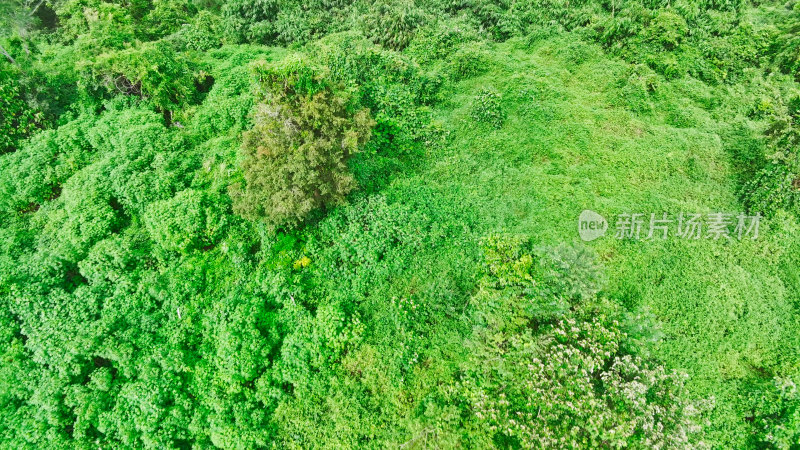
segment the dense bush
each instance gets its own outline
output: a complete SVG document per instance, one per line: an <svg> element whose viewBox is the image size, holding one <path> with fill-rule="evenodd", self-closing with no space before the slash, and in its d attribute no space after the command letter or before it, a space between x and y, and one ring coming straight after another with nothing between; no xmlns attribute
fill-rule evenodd
<svg viewBox="0 0 800 450"><path fill-rule="evenodd" d="M775 448L790 448L796 445L800 437L800 409L800 398L797 387L796 375L792 376L775 378L756 400L761 413L756 418L758 433L752 436L750 444L754 446L771 446Z"/></svg>
<svg viewBox="0 0 800 450"><path fill-rule="evenodd" d="M673 50L680 44L689 32L687 23L683 17L675 12L667 11L660 11L649 23L644 35L646 39L650 40L659 44L668 50Z"/></svg>
<svg viewBox="0 0 800 450"><path fill-rule="evenodd" d="M100 0L65 0L54 4L54 8L59 20L59 33L67 42L76 41L79 47L86 50L95 55L108 48L120 49L135 36L134 18L141 18L147 11L147 2L139 1L132 4L127 8L117 4Z"/></svg>
<svg viewBox="0 0 800 450"><path fill-rule="evenodd" d="M794 162L787 163L783 162L773 162L764 167L755 177L747 181L741 188L744 195L744 202L749 211L770 214L781 209L799 214L800 212L800 176L800 170Z"/></svg>
<svg viewBox="0 0 800 450"><path fill-rule="evenodd" d="M749 210L771 215L781 209L800 214L800 153L797 148L800 143L800 97L795 93L785 102L780 101L774 106L767 100L762 100L755 113L768 115L772 123L766 132L766 147L763 154L751 159L755 172L751 178L744 180L741 190L744 203Z"/></svg>
<svg viewBox="0 0 800 450"><path fill-rule="evenodd" d="M413 0L379 0L371 4L367 12L363 17L361 26L364 34L368 36L375 42L389 49L402 50L410 43L417 29L424 25L426 20L426 14L414 4Z"/></svg>
<svg viewBox="0 0 800 450"><path fill-rule="evenodd" d="M200 11L189 24L184 24L176 34L176 37L184 48L192 50L205 51L221 46L221 21L218 16L207 11Z"/></svg>
<svg viewBox="0 0 800 450"><path fill-rule="evenodd" d="M509 339L507 352L491 348L482 351L481 360L475 360L475 377L464 382L465 395L476 418L477 426L488 430L494 441L505 445L532 448L558 446L568 442L580 443L588 447L612 446L673 447L707 447L697 438L704 422L700 416L702 409L685 400L685 377L660 367L651 367L639 358L618 354L618 341L625 338L614 325L604 325L601 318L582 323L570 318L560 322L550 334L535 340L523 335L517 340Z"/></svg>
<svg viewBox="0 0 800 450"><path fill-rule="evenodd" d="M7 212L35 209L59 195L62 184L66 181L77 171L85 166L93 159L92 148L88 136L88 130L94 125L94 118L87 116L83 116L75 120L67 123L55 130L47 130L34 136L14 153L3 156L0 160L0 165L3 169L0 173L0 185L3 193L2 208Z"/></svg>
<svg viewBox="0 0 800 450"><path fill-rule="evenodd" d="M165 250L183 252L198 248L207 248L213 245L222 233L226 225L225 212L221 199L215 198L210 198L202 192L189 189L180 192L172 199L154 202L150 204L145 212L144 219L145 225L153 241Z"/></svg>
<svg viewBox="0 0 800 450"><path fill-rule="evenodd" d="M410 43L406 53L412 55L418 62L422 64L446 58L463 45L474 42L480 41L480 34L466 19L447 21L437 21L430 25L420 29Z"/></svg>
<svg viewBox="0 0 800 450"><path fill-rule="evenodd" d="M0 154L16 150L20 141L29 135L37 127L42 115L30 108L24 97L24 93L19 83L18 72L4 62L0 64L0 113L0 150Z"/></svg>
<svg viewBox="0 0 800 450"><path fill-rule="evenodd" d="M235 0L224 3L222 8L223 28L226 39L235 43L249 42L256 43L266 43L274 39L276 32L274 23L279 10L279 2L275 0Z"/></svg>
<svg viewBox="0 0 800 450"><path fill-rule="evenodd" d="M792 8L783 19L781 24L782 32L777 39L776 46L775 61L780 69L786 73L793 74L796 80L800 81L800 27L798 27L798 18L800 18L800 2L787 2L786 7Z"/></svg>
<svg viewBox="0 0 800 450"><path fill-rule="evenodd" d="M174 52L169 44L162 42L144 44L138 48L122 50L105 55L98 59L92 70L95 79L111 95L121 94L135 96L147 99L156 107L163 111L173 110L191 99L195 91L193 70L186 58Z"/></svg>
<svg viewBox="0 0 800 450"><path fill-rule="evenodd" d="M392 175L403 169L412 167L418 160L417 156L428 148L442 144L443 131L435 125L429 105L434 104L439 100L444 79L437 71L426 72L410 58L374 45L356 34L344 33L328 37L312 47L313 52L327 68L331 79L344 84L354 91L354 96L361 104L369 109L376 122L372 137L365 147L365 151L353 160L353 169L362 187L370 190L387 183Z"/></svg>
<svg viewBox="0 0 800 450"><path fill-rule="evenodd" d="M449 72L452 78L457 81L478 75L486 71L489 67L488 56L488 49L481 43L473 43L459 47L449 58Z"/></svg>
<svg viewBox="0 0 800 450"><path fill-rule="evenodd" d="M244 136L242 169L245 183L233 187L231 191L236 212L247 218L262 220L272 226L292 226L302 221L315 209L340 203L355 186L355 181L347 165L348 160L358 151L369 138L374 122L366 109L357 110L345 93L336 92L334 87L302 60L293 59L276 66L262 65L256 68L264 98L256 107L254 118L255 126Z"/></svg>
<svg viewBox="0 0 800 450"><path fill-rule="evenodd" d="M196 9L193 2L184 0L151 0L147 13L141 20L142 24L140 29L146 33L143 37L149 40L154 40L175 33L197 13Z"/></svg>
<svg viewBox="0 0 800 450"><path fill-rule="evenodd" d="M472 118L479 122L487 124L495 128L501 128L506 118L506 115L501 104L501 96L495 90L484 88L474 98L470 113Z"/></svg>

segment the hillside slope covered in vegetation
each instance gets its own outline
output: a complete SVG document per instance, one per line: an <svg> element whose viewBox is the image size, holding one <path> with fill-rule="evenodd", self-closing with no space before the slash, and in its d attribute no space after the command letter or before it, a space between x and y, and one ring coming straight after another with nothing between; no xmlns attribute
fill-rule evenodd
<svg viewBox="0 0 800 450"><path fill-rule="evenodd" d="M318 0L307 2L288 0L12 0L0 6L0 448L611 448L796 448L800 440L800 3L689 0L655 1ZM611 225L624 214L662 215L731 213L730 238L679 238L605 236L585 243L578 235L578 216L586 209L601 213ZM757 236L734 237L737 214L761 217Z"/></svg>

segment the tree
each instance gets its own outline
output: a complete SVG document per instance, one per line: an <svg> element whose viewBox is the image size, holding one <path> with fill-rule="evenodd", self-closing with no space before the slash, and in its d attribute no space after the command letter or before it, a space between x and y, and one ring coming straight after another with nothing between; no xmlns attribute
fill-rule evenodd
<svg viewBox="0 0 800 450"><path fill-rule="evenodd" d="M367 109L357 109L350 95L335 91L319 72L298 58L291 58L286 62L276 65L258 65L255 70L260 82L261 98L255 109L253 129L245 133L242 151L243 156L242 169L245 183L232 186L231 191L235 211L246 218L263 221L273 227L297 225L313 210L342 202L347 194L355 188L356 182L346 163L370 137L374 122Z"/></svg>

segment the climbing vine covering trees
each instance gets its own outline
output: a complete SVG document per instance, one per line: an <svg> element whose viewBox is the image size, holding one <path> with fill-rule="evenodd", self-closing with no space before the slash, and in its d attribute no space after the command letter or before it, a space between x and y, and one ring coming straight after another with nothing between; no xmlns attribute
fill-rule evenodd
<svg viewBox="0 0 800 450"><path fill-rule="evenodd" d="M0 449L373 448L797 448L800 444L800 91L800 1L688 0L0 0ZM638 212L646 229L650 213L762 213L759 239L616 239L612 232L580 246L574 223L579 212L589 207L603 214Z"/></svg>

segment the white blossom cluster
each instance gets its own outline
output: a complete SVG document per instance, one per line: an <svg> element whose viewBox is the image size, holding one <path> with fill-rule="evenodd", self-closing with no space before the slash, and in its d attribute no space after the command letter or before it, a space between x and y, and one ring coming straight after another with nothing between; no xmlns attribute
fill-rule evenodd
<svg viewBox="0 0 800 450"><path fill-rule="evenodd" d="M701 431L701 414L711 406L707 402L694 404L682 400L680 395L686 376L659 366L650 368L639 358L619 353L619 343L626 337L614 320L607 324L602 316L584 322L571 318L560 321L547 337L545 346L531 356L527 352L511 350L504 358L503 370L490 374L506 380L502 390L489 391L473 386L472 407L477 419L492 431L513 439L525 448L592 448L599 447L680 448L703 448L707 445L692 438Z"/></svg>

